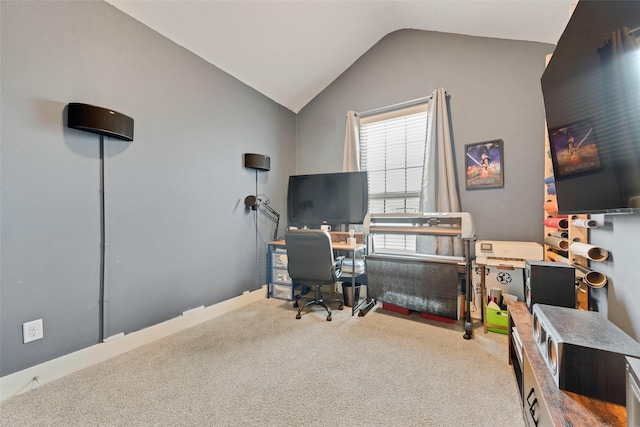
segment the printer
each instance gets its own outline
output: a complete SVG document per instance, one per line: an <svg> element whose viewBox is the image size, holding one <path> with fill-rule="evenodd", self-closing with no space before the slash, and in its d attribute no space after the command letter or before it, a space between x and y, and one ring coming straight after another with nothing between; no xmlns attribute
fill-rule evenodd
<svg viewBox="0 0 640 427"><path fill-rule="evenodd" d="M520 301L525 301L524 270L526 266L526 260L542 261L544 257L544 250L542 246L535 242L509 241L479 240L475 244L475 259L472 277L472 283L476 292L480 294L481 270L478 265L484 266L485 276L485 284L487 295L491 294L491 290L498 291L503 295L507 294L515 297Z"/></svg>
<svg viewBox="0 0 640 427"><path fill-rule="evenodd" d="M543 261L543 247L539 244L535 242L507 241L477 240L475 244L476 263L491 266L507 266L517 268L524 268L527 260Z"/></svg>

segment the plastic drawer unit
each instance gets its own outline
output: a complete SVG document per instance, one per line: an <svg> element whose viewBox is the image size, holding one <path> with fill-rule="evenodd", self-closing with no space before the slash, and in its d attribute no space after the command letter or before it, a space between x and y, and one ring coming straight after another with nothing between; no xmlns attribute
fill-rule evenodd
<svg viewBox="0 0 640 427"><path fill-rule="evenodd" d="M271 256L272 268L277 269L282 269L287 270L288 266L288 259L287 254L285 249L277 249L271 252Z"/></svg>
<svg viewBox="0 0 640 427"><path fill-rule="evenodd" d="M272 298L292 301L306 292L306 287L303 285L294 285L288 273L288 260L286 250L282 249L277 249L271 252L271 273L270 294Z"/></svg>

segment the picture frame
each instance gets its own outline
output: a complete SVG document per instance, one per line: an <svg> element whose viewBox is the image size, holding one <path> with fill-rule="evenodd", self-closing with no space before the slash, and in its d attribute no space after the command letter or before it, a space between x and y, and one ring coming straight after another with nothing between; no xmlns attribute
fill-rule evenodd
<svg viewBox="0 0 640 427"><path fill-rule="evenodd" d="M550 149L554 170L558 179L569 176L593 171L601 169L602 165L598 149L598 142L590 121L586 120L548 130L549 134Z"/></svg>
<svg viewBox="0 0 640 427"><path fill-rule="evenodd" d="M465 183L466 189L500 188L504 186L504 168L503 141L500 139L493 140L475 143L465 145Z"/></svg>

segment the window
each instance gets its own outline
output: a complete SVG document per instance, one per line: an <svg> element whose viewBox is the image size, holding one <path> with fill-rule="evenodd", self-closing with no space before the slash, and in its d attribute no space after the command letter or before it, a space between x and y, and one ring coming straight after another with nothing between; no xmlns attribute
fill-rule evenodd
<svg viewBox="0 0 640 427"><path fill-rule="evenodd" d="M424 160L427 119L427 105L423 100L420 104L366 116L360 118L360 162L362 170L368 171L369 187L369 213L397 213L418 212ZM415 251L415 236L387 235L375 240L376 249L387 248L396 251Z"/></svg>

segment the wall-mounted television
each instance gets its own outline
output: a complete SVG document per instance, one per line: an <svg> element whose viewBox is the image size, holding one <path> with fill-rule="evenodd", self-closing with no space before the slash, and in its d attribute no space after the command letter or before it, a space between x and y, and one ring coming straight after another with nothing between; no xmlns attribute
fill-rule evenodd
<svg viewBox="0 0 640 427"><path fill-rule="evenodd" d="M333 226L344 224L361 224L367 212L368 206L368 183L367 172L345 172L336 173L301 175L289 176L287 203L288 226L318 228L324 222Z"/></svg>
<svg viewBox="0 0 640 427"><path fill-rule="evenodd" d="M640 53L637 39L640 35L640 1L579 1L541 79L557 200L559 213L640 213Z"/></svg>

